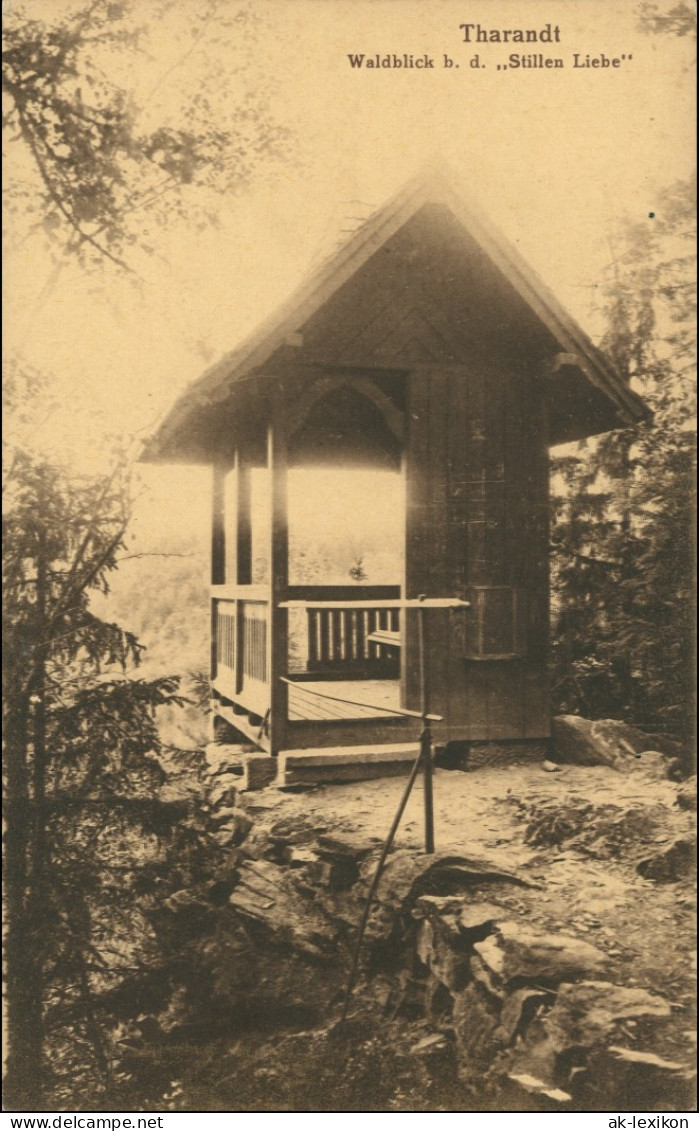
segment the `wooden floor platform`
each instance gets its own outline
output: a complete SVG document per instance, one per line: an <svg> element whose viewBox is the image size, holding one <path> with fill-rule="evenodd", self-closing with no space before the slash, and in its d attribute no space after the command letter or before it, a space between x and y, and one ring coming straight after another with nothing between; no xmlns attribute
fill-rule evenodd
<svg viewBox="0 0 699 1131"><path fill-rule="evenodd" d="M290 721L350 721L368 719L381 719L392 717L400 705L400 680L308 681L289 683L288 716Z"/></svg>

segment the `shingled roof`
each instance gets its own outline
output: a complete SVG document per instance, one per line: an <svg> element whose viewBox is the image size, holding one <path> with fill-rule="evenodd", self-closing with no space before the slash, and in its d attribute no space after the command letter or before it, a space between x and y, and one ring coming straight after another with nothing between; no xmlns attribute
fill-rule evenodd
<svg viewBox="0 0 699 1131"><path fill-rule="evenodd" d="M454 189L451 177L442 172L418 175L356 230L338 251L329 257L260 328L206 371L181 394L145 444L140 458L148 462L207 462L207 454L200 441L197 447L188 442L190 423L228 399L238 383L256 378L279 350L301 338L306 324L361 270L378 251L427 206L442 206L477 246L490 263L530 309L557 348L552 350L547 363L553 385L567 375L577 389L578 403L581 395L605 406L601 415L598 407L592 423L573 424L553 438L557 442L632 424L649 416L649 410L512 245Z"/></svg>

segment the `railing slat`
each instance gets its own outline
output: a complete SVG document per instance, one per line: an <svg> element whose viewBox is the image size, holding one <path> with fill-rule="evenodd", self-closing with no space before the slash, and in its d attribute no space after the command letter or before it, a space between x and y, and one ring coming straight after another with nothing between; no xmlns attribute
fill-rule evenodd
<svg viewBox="0 0 699 1131"><path fill-rule="evenodd" d="M309 610L308 615L308 662L312 665L318 662L318 613L314 610Z"/></svg>
<svg viewBox="0 0 699 1131"><path fill-rule="evenodd" d="M243 677L265 683L268 682L267 661L267 625L269 604L257 601L255 602L239 601L240 627L240 640L241 654L239 658L239 670ZM234 626L231 626L231 643L235 637Z"/></svg>
<svg viewBox="0 0 699 1131"><path fill-rule="evenodd" d="M365 644L365 610L360 608L356 610L356 647L355 656L358 661L366 659Z"/></svg>
<svg viewBox="0 0 699 1131"><path fill-rule="evenodd" d="M333 610L331 614L332 636L332 656L333 662L341 661L343 654L342 610Z"/></svg>
<svg viewBox="0 0 699 1131"><path fill-rule="evenodd" d="M320 610L320 655L325 660L329 659L329 626L330 622L329 615L329 611L325 610Z"/></svg>
<svg viewBox="0 0 699 1131"><path fill-rule="evenodd" d="M217 667L222 667L234 671L235 655L234 641L235 631L235 616L234 607L231 602L230 609L225 608L227 602L217 601L215 610L216 644L216 659Z"/></svg>

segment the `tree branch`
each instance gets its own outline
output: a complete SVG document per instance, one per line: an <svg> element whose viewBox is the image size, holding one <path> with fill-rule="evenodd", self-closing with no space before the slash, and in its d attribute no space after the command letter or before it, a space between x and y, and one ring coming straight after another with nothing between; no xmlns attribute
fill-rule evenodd
<svg viewBox="0 0 699 1131"><path fill-rule="evenodd" d="M72 213L64 204L58 191L53 183L35 138L32 125L25 112L21 102L14 96L20 122L22 134L31 152L45 188L54 204L74 231L79 237L81 242L86 242L121 269L132 275L137 276L136 272L118 257L114 255L97 240L83 229Z"/></svg>

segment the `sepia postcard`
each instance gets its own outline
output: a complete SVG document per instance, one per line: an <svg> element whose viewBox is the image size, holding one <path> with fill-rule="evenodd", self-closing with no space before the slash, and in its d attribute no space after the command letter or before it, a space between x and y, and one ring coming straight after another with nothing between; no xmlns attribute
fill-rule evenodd
<svg viewBox="0 0 699 1131"><path fill-rule="evenodd" d="M525 1112L565 1120L597 1112L600 1127L691 1127L695 1106L696 787L693 673L695 359L695 12L684 0L2 0L5 192L4 689L6 1112L55 1113L47 1127L173 1128L222 1113L461 1113L487 1129Z"/></svg>

